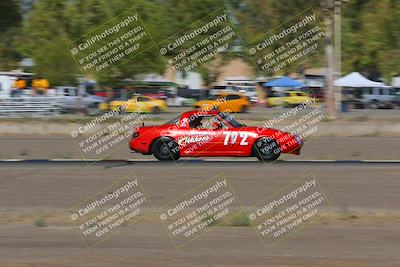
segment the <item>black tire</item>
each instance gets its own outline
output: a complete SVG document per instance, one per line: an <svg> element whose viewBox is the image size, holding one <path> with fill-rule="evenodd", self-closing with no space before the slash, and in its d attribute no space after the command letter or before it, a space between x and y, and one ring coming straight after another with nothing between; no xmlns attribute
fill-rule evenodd
<svg viewBox="0 0 400 267"><path fill-rule="evenodd" d="M127 106L121 106L119 107L118 108L118 114L123 115L128 113L127 110Z"/></svg>
<svg viewBox="0 0 400 267"><path fill-rule="evenodd" d="M152 153L155 157L156 158L161 161L165 161L178 160L180 156L179 155L179 147L178 145L173 139L165 137L161 137L154 142L152 146Z"/></svg>
<svg viewBox="0 0 400 267"><path fill-rule="evenodd" d="M371 109L377 109L379 108L379 104L377 100L373 99L375 100L373 100L368 103L368 107Z"/></svg>
<svg viewBox="0 0 400 267"><path fill-rule="evenodd" d="M153 114L157 114L160 113L161 110L160 109L158 106L156 106L152 108L152 112Z"/></svg>
<svg viewBox="0 0 400 267"><path fill-rule="evenodd" d="M274 139L266 137L262 137L255 142L253 146L253 153L259 160L264 161L273 161L279 158L281 151L280 152L280 147L277 141Z"/></svg>
<svg viewBox="0 0 400 267"><path fill-rule="evenodd" d="M90 116L94 116L100 114L99 105L101 103L96 103L92 104L85 109L85 111L86 115Z"/></svg>
<svg viewBox="0 0 400 267"><path fill-rule="evenodd" d="M245 106L245 105L240 108L240 113L246 113L248 110L248 106Z"/></svg>

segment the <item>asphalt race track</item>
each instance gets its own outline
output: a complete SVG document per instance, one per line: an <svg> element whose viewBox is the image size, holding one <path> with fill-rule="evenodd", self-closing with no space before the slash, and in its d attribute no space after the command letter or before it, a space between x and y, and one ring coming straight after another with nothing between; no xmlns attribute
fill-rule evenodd
<svg viewBox="0 0 400 267"><path fill-rule="evenodd" d="M278 162L267 164L255 161L250 162L230 160L224 161L218 160L206 161L197 159L175 163L162 163L154 161L110 161L98 162L88 166L85 162L71 161L3 161L0 165L0 266L124 266L128 264L135 266L166 266L244 266L399 266L400 210L399 178L400 164L395 162L328 161ZM243 206L247 208L275 193L295 180L311 174L317 178L333 207L332 217L316 223L268 250L264 249L251 227L216 226L210 231L185 247L177 250L170 241L157 216L148 218L127 227L121 232L92 249L86 248L65 212L69 208L82 200L122 178L133 174L138 177L157 210L167 202L191 190L206 180L222 174L228 178ZM48 227L36 227L33 222L38 215L47 217Z"/></svg>

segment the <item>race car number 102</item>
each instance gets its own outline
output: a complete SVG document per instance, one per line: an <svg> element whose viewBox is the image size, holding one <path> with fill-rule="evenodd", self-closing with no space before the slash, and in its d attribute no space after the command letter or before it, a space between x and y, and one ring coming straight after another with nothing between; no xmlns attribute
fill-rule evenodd
<svg viewBox="0 0 400 267"><path fill-rule="evenodd" d="M224 145L228 145L229 143L233 145L234 144L238 141L238 137L242 138L241 139L239 144L242 146L247 146L248 144L248 142L246 141L248 137L248 134L243 132L239 132L241 133L234 131L236 132L225 132L224 135L225 133Z"/></svg>

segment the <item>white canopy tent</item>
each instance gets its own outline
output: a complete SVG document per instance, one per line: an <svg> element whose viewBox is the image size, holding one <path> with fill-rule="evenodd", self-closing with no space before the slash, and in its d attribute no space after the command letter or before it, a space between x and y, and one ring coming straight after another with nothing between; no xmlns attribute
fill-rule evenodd
<svg viewBox="0 0 400 267"><path fill-rule="evenodd" d="M379 82L375 82L368 79L364 77L364 76L357 72L353 72L345 76L334 81L334 85L336 86L345 87L388 87L383 84L384 83Z"/></svg>

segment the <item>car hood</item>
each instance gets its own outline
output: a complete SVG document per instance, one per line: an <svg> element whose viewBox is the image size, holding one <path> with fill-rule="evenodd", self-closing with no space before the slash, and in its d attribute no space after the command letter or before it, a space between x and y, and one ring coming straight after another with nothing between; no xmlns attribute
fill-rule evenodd
<svg viewBox="0 0 400 267"><path fill-rule="evenodd" d="M126 101L111 101L109 104L112 106L120 106L125 104L126 103L128 102Z"/></svg>
<svg viewBox="0 0 400 267"><path fill-rule="evenodd" d="M281 136L284 135L290 135L293 137L296 135L286 132L282 131L278 129L271 128L267 128L262 126L245 126L237 128L238 130L251 132L258 135L259 136L266 136L273 137L276 139Z"/></svg>

